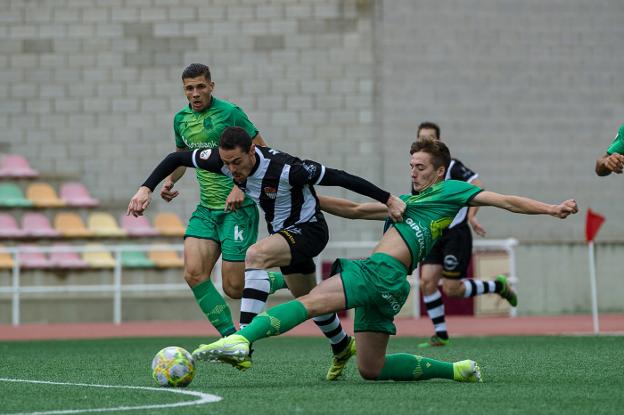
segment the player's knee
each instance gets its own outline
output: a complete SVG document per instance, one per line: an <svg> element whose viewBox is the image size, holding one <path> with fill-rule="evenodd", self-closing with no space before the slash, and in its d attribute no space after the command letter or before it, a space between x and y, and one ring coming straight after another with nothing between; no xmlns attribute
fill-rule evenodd
<svg viewBox="0 0 624 415"><path fill-rule="evenodd" d="M187 283L190 287L194 287L207 280L210 278L210 273L204 272L200 268L194 267L185 267L184 274L184 278Z"/></svg>
<svg viewBox="0 0 624 415"><path fill-rule="evenodd" d="M358 369L361 377L366 380L375 380L379 377L380 371L380 369L375 368L371 367L361 366Z"/></svg>
<svg viewBox="0 0 624 415"><path fill-rule="evenodd" d="M266 250L259 246L253 245L247 249L245 259L245 264L246 268L255 268L262 269L267 268L267 261L269 258L269 254Z"/></svg>

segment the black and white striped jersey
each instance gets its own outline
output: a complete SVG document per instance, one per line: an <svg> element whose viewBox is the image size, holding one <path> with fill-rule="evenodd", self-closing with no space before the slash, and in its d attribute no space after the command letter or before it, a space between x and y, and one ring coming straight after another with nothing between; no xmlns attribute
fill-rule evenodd
<svg viewBox="0 0 624 415"><path fill-rule="evenodd" d="M391 194L364 179L346 172L327 167L315 161L301 159L271 148L256 146L255 151L255 164L250 174L243 183L234 182L253 200L264 210L269 233L275 233L292 225L316 221L322 218L319 202L312 185L339 186L369 197L386 204ZM180 166L194 167L222 174L234 179L232 174L222 161L216 149L197 149L191 152L177 152L169 154L154 170L143 185L153 191L157 185Z"/></svg>
<svg viewBox="0 0 624 415"><path fill-rule="evenodd" d="M269 233L274 233L295 224L314 222L322 215L313 186L321 181L325 173L325 165L309 160L303 160L285 153L266 147L256 146L255 152L257 159L256 165L244 183L235 183L264 210ZM233 178L229 170L220 159L217 149L213 150L195 150L193 157L195 167L221 173Z"/></svg>
<svg viewBox="0 0 624 415"><path fill-rule="evenodd" d="M452 159L446 173L445 180L455 180L464 181L470 183L478 177L478 174L470 169L457 159ZM463 207L457 214L449 227L450 228L466 222L467 218L468 207Z"/></svg>

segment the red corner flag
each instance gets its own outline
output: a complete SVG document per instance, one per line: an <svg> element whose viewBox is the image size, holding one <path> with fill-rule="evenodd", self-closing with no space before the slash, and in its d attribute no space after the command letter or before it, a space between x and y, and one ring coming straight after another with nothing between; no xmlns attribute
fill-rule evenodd
<svg viewBox="0 0 624 415"><path fill-rule="evenodd" d="M586 228L585 233L587 242L592 242L594 239L605 220L604 216L595 212L588 208L586 220Z"/></svg>

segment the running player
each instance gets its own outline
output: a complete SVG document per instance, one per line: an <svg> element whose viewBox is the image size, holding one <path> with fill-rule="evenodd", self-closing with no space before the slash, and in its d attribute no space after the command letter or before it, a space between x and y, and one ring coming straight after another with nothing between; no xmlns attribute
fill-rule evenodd
<svg viewBox="0 0 624 415"><path fill-rule="evenodd" d="M255 203L234 186L230 178L198 169L196 175L200 190L200 202L190 219L184 237L184 278L190 287L201 310L223 337L236 331L229 307L209 278L218 258L222 254L222 271L223 290L230 298L239 299L243 297L241 304L241 320L245 321L245 310L249 301L243 290L244 284L244 259L247 248L256 242L259 218ZM182 82L188 105L181 109L174 117L173 127L177 152L197 148L217 148L222 131L229 126L238 126L245 129L257 145L266 146L265 141L243 111L236 105L212 96L215 84L211 79L209 66L194 63L183 69ZM168 203L180 193L172 188L186 171L182 166L166 178L160 194ZM277 273L272 275L273 281L271 292L284 287L283 277Z"/></svg>
<svg viewBox="0 0 624 415"><path fill-rule="evenodd" d="M389 337L397 331L392 321L406 301L410 288L406 278L431 249L433 245L463 206L493 206L517 213L550 215L561 219L578 211L576 202L571 199L554 206L528 198L485 191L474 185L463 181L443 180L451 160L448 148L441 141L425 139L418 141L410 160L412 183L419 194L400 196L407 204L403 222L396 223L386 232L370 257L363 260L337 259L333 267L333 276L324 281L307 295L272 308L256 317L250 325L234 334L211 344L201 346L192 353L199 358L212 358L235 365L242 361L250 363L249 344L266 337L279 335L314 316L355 307L355 328L358 347L357 357L359 372L364 379L405 381L444 378L464 382L478 382L481 377L478 365L472 360L448 363L409 354L385 354ZM323 210L349 218L385 220L386 208L383 204L373 203L360 204L342 199L322 198Z"/></svg>

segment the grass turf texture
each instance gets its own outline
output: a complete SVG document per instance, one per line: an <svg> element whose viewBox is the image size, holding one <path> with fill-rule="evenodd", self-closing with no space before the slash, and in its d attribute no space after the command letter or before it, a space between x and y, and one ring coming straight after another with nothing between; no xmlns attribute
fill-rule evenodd
<svg viewBox="0 0 624 415"><path fill-rule="evenodd" d="M392 414L547 414L620 414L624 405L623 357L624 337L499 337L454 339L451 347L420 350L415 347L422 339L408 338L392 338L389 352L408 352L451 361L472 358L480 363L484 378L484 384L464 384L441 380L401 383L363 381L357 373L354 362L350 362L344 378L336 383L323 380L330 360L330 351L324 339L286 337L262 341L255 344L254 366L246 372L239 372L227 365L198 362L194 382L186 389L215 394L224 398L220 402L188 407L124 412L130 414L255 414L299 413L308 414L381 413ZM198 338L135 338L89 341L0 342L0 377L64 382L142 386L157 386L151 377L150 362L155 353L164 346L177 345L192 351L199 342ZM27 412L173 403L194 398L181 395L137 390L104 389L4 382L0 381L0 414Z"/></svg>

